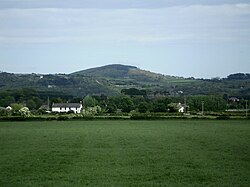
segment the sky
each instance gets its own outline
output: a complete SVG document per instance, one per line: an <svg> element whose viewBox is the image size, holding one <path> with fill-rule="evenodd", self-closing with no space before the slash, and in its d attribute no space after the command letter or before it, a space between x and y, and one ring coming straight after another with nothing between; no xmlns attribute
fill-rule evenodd
<svg viewBox="0 0 250 187"><path fill-rule="evenodd" d="M250 0L0 0L0 71L18 73L69 73L89 68L112 64L120 64L137 66L142 69L167 75L202 78L226 77L230 74L241 72L250 73Z"/></svg>

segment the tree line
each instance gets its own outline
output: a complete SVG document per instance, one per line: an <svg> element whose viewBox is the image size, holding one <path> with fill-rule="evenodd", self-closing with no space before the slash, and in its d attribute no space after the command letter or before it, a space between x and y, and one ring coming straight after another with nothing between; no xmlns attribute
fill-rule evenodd
<svg viewBox="0 0 250 187"><path fill-rule="evenodd" d="M105 113L115 113L119 112L124 113L128 113L133 111L141 113L145 113L149 112L156 113L161 113L168 112L170 113L179 111L181 105L186 107L186 112L200 112L204 111L221 112L227 109L244 109L245 105L245 101L242 99L236 102L228 102L228 95L207 95L185 96L181 95L177 96L148 96L146 90L140 90L133 88L130 89L123 89L119 95L112 96L100 95L89 95L82 97L75 97L67 95L56 95L55 93L49 96L49 107L51 108L52 103L61 103L66 102L77 103L81 102L86 110L89 107L98 107L98 111ZM48 97L43 93L37 92L36 90L28 88L24 88L22 89L16 89L0 92L0 106L2 110L2 113L6 114L6 111L3 112L4 107L11 106L14 110L13 114L18 115L22 107L25 107L34 112L39 114L40 106L48 104Z"/></svg>

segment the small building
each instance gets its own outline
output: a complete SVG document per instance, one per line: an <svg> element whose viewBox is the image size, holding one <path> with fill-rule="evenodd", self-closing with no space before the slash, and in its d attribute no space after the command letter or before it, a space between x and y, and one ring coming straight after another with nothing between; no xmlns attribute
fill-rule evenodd
<svg viewBox="0 0 250 187"><path fill-rule="evenodd" d="M82 109L82 104L80 103L53 103L52 106L52 112L67 113L65 112L73 111L75 113L80 113Z"/></svg>
<svg viewBox="0 0 250 187"><path fill-rule="evenodd" d="M228 100L231 102L239 102L241 100L236 97L230 97Z"/></svg>
<svg viewBox="0 0 250 187"><path fill-rule="evenodd" d="M39 107L39 110L42 110L46 112L46 113L50 113L51 112L50 109L49 105L43 105Z"/></svg>
<svg viewBox="0 0 250 187"><path fill-rule="evenodd" d="M7 106L6 109L8 110L12 110L12 107L11 106Z"/></svg>
<svg viewBox="0 0 250 187"><path fill-rule="evenodd" d="M178 108L178 112L183 113L189 112L188 111L189 106L188 108L188 106L184 104L178 103L177 108Z"/></svg>
<svg viewBox="0 0 250 187"><path fill-rule="evenodd" d="M185 107L184 106L180 106L180 109L179 107L178 112L183 113L185 112Z"/></svg>

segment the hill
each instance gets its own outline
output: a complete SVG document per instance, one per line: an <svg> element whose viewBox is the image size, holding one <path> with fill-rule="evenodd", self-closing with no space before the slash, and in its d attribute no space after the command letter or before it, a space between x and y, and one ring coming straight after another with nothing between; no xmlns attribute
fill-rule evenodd
<svg viewBox="0 0 250 187"><path fill-rule="evenodd" d="M179 77L174 77L157 73L152 72L140 69L138 67L119 64L111 64L113 65L108 65L100 67L93 68L80 71L70 74L71 77L91 77L96 79L99 81L106 80L112 88L120 93L121 90L131 88L144 89L158 91L162 90L164 88L168 87L170 82L189 82L189 81Z"/></svg>
<svg viewBox="0 0 250 187"><path fill-rule="evenodd" d="M189 95L222 95L235 96L241 98L250 98L250 78L249 74L238 73L230 75L226 78L220 79L200 79L176 77L165 75L144 70L142 70L134 66L129 66L118 64L113 64L79 71L69 74L50 74L46 75L36 74L17 74L1 72L0 75L0 97L3 93L8 96L8 90L16 90L25 88L34 89L40 94L38 95L46 98L47 96L56 97L82 97L88 95L99 95L103 94L108 96L120 94L122 90L132 88L146 91L147 95L153 96L166 96Z"/></svg>
<svg viewBox="0 0 250 187"><path fill-rule="evenodd" d="M73 75L79 75L83 76L100 77L108 79L132 79L137 81L148 82L155 82L160 80L158 79L162 79L173 78L173 77L151 72L150 71L142 70L137 67L118 64L111 64L113 65L108 65L100 67L93 68L80 71L70 74Z"/></svg>
<svg viewBox="0 0 250 187"><path fill-rule="evenodd" d="M87 69L72 73L71 75L77 75L92 76L116 78L120 78L124 77L124 78L128 76L129 72L129 71L133 70L137 70L138 68L134 66L129 66L118 64L111 64L113 65L109 65L93 68Z"/></svg>

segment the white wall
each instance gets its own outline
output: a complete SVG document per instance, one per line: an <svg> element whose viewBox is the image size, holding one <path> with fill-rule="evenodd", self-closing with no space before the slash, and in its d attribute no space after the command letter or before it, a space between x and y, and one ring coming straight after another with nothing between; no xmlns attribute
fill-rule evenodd
<svg viewBox="0 0 250 187"><path fill-rule="evenodd" d="M82 104L80 107L81 108L70 107L72 108L66 107L67 108L63 107L59 108L61 107L52 107L52 112L65 112L74 111L74 113L80 113L82 108Z"/></svg>

